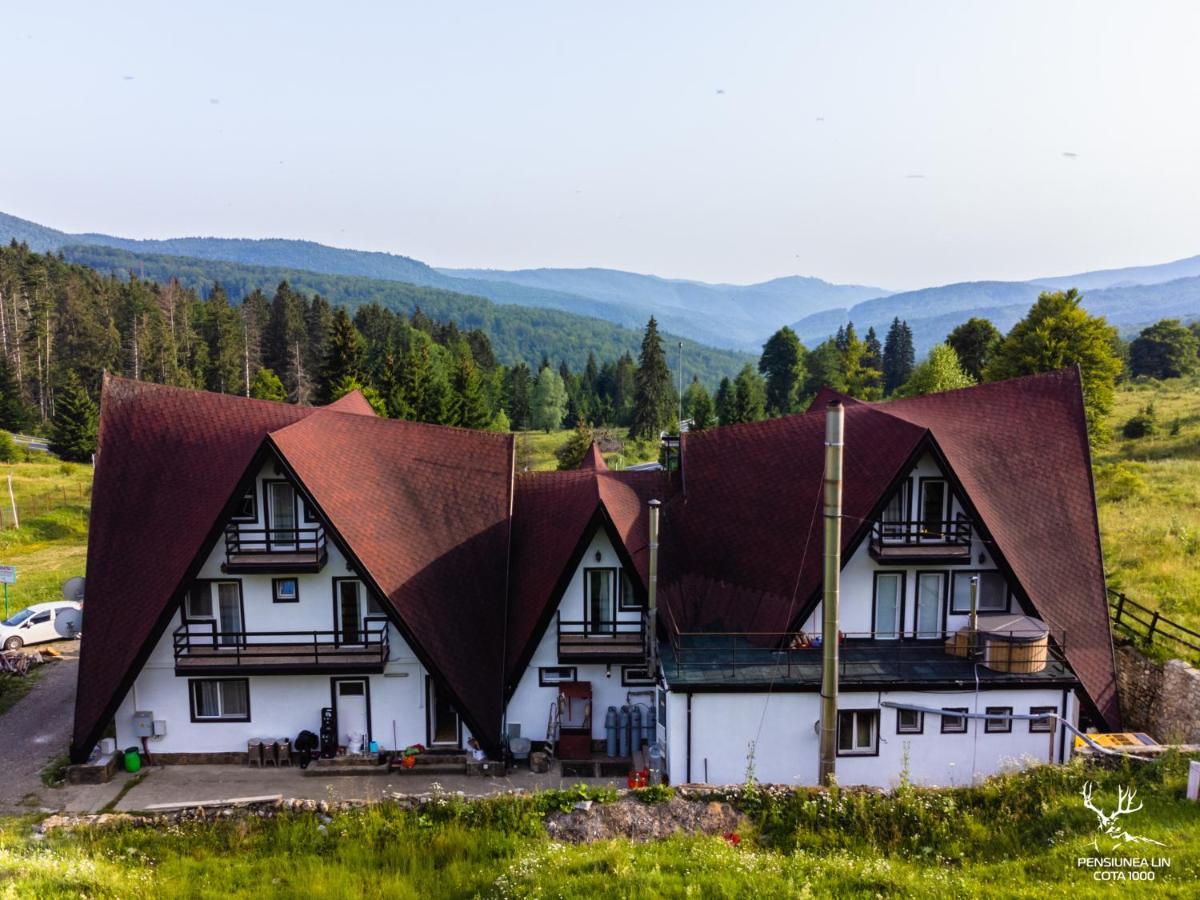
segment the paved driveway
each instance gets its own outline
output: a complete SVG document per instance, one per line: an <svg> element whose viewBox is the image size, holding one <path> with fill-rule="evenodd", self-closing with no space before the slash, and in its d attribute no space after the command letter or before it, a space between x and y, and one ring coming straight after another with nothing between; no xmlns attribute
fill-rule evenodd
<svg viewBox="0 0 1200 900"><path fill-rule="evenodd" d="M43 806L56 807L60 804L51 799L55 793L41 784L40 773L50 759L67 750L72 730L79 646L74 640L51 644L64 656L61 660L46 663L44 672L30 692L0 717L0 812L27 811Z"/></svg>

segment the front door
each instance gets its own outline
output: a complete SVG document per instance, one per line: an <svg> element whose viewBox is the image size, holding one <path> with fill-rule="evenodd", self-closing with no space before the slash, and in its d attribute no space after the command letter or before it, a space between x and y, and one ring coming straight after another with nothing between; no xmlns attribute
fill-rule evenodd
<svg viewBox="0 0 1200 900"><path fill-rule="evenodd" d="M267 482L269 519L268 527L270 530L268 536L269 550L292 551L296 550L297 508L295 492L291 483L280 481Z"/></svg>
<svg viewBox="0 0 1200 900"><path fill-rule="evenodd" d="M428 690L429 732L431 746L460 746L460 724L458 715L453 707L438 689L435 680L431 678L427 679Z"/></svg>
<svg viewBox="0 0 1200 900"><path fill-rule="evenodd" d="M366 678L339 678L332 680L335 698L335 711L338 731L337 736L338 744L349 745L353 736L363 735L363 747L371 740L369 712L369 686Z"/></svg>

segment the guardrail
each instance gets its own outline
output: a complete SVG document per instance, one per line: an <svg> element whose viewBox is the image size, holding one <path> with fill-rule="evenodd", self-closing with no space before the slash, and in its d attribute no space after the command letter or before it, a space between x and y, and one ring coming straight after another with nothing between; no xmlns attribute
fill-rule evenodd
<svg viewBox="0 0 1200 900"><path fill-rule="evenodd" d="M960 516L953 520L933 521L926 520L876 521L872 527L871 538L873 545L885 547L912 545L930 545L969 546L971 542L972 528L970 519Z"/></svg>
<svg viewBox="0 0 1200 900"><path fill-rule="evenodd" d="M1131 637L1146 646L1150 646L1158 642L1162 645L1168 643L1200 655L1200 633L1186 627L1135 601L1118 591L1108 588L1110 619L1114 626L1120 627Z"/></svg>
<svg viewBox="0 0 1200 900"><path fill-rule="evenodd" d="M252 556L256 554L297 553L324 556L326 549L326 535L321 525L305 528L261 528L230 524L225 528L225 542L227 559L234 556Z"/></svg>
<svg viewBox="0 0 1200 900"><path fill-rule="evenodd" d="M174 659L178 662L189 658L206 660L219 659L225 664L239 666L270 665L274 659L294 664L307 664L310 660L315 665L344 663L348 655L358 657L370 655L369 662L386 663L389 653L388 626L386 622L368 621L363 628L355 630L271 631L218 631L215 622L210 620L189 620L173 632ZM208 629L207 633L192 631L197 628Z"/></svg>

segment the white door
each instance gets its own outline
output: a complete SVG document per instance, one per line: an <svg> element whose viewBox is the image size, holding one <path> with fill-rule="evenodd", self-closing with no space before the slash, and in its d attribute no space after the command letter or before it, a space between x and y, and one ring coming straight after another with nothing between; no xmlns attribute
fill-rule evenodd
<svg viewBox="0 0 1200 900"><path fill-rule="evenodd" d="M915 630L917 638L931 639L942 637L942 604L944 593L944 573L931 573L927 572L918 574L917 583L917 596Z"/></svg>
<svg viewBox="0 0 1200 900"><path fill-rule="evenodd" d="M295 492L290 482L268 482L269 510L269 550L292 551L296 550L297 508Z"/></svg>
<svg viewBox="0 0 1200 900"><path fill-rule="evenodd" d="M367 681L363 679L345 679L335 681L336 711L339 744L348 744L351 735L365 735L365 742L370 740L368 717Z"/></svg>

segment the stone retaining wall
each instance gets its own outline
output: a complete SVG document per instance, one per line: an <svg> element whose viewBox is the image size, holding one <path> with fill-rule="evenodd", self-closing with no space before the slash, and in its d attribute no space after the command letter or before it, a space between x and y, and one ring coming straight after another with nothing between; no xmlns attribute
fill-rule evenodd
<svg viewBox="0 0 1200 900"><path fill-rule="evenodd" d="M1174 660L1164 663L1150 659L1130 644L1116 648L1117 672L1122 715L1127 729L1146 733L1163 743L1200 743L1200 670L1181 660Z"/></svg>

